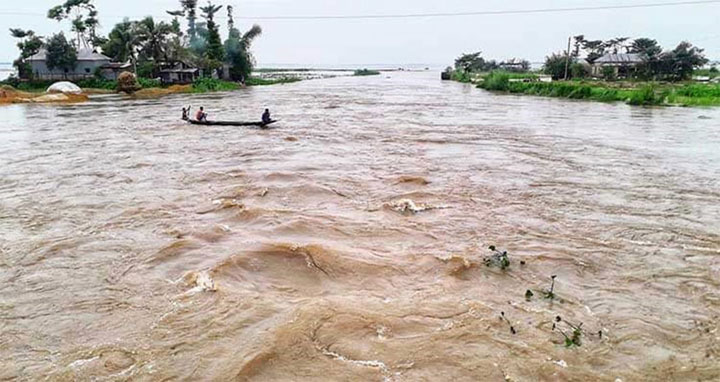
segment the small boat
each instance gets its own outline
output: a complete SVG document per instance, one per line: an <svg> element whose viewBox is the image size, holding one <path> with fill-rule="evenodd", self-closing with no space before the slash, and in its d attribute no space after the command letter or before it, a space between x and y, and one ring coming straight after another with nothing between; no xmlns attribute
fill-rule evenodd
<svg viewBox="0 0 720 382"><path fill-rule="evenodd" d="M220 126L251 126L264 127L273 123L277 122L276 120L272 120L267 123L261 121L255 122L226 121L200 121L191 119L187 121L194 125Z"/></svg>

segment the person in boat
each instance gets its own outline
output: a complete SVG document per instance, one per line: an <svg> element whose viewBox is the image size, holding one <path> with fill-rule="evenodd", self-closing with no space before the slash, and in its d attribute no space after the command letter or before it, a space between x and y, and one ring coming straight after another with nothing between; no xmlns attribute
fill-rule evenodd
<svg viewBox="0 0 720 382"><path fill-rule="evenodd" d="M201 106L196 114L196 120L202 122L208 121L207 120L207 115L204 111L204 108L202 107Z"/></svg>
<svg viewBox="0 0 720 382"><path fill-rule="evenodd" d="M182 120L185 121L189 120L189 112L190 108L184 108L183 106L182 111Z"/></svg>
<svg viewBox="0 0 720 382"><path fill-rule="evenodd" d="M262 121L264 124L268 124L272 121L269 109L265 109L264 113L262 115Z"/></svg>

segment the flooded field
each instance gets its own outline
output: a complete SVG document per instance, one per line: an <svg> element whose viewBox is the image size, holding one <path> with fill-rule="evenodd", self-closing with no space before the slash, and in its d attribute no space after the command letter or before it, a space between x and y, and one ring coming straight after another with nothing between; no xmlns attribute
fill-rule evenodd
<svg viewBox="0 0 720 382"><path fill-rule="evenodd" d="M144 101L104 97L74 106L15 105L1 108L0 144L0 380L153 380L352 381L719 380L720 366L720 109L652 108L518 96L494 95L462 84L439 81L437 73L396 73L370 77L344 77L249 89L231 93L171 97ZM213 119L257 120L266 106L280 122L271 129L190 126L179 122L181 106L205 107ZM494 260L485 266L491 244L508 253L509 268ZM580 346L565 347L562 330L569 338L581 322ZM554 299L544 297L555 274Z"/></svg>

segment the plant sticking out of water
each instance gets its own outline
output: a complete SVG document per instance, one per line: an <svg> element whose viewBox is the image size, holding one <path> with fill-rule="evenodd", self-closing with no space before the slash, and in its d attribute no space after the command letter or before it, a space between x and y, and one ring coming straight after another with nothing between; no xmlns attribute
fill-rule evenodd
<svg viewBox="0 0 720 382"><path fill-rule="evenodd" d="M552 281L551 282L551 286L549 290L544 291L545 298L553 300L556 296L554 293L554 286L557 275L552 275L551 277Z"/></svg>
<svg viewBox="0 0 720 382"><path fill-rule="evenodd" d="M576 325L561 318L561 316L556 316L555 320L553 323L552 329L553 331L557 330L563 335L564 339L564 343L566 347L581 346L582 344L582 336L586 334L582 327L583 323L582 322ZM560 323L564 323L568 328L568 333L559 327ZM599 339L602 339L603 334L602 330L599 330L596 335L597 335ZM595 335L594 333L591 333L590 336Z"/></svg>
<svg viewBox="0 0 720 382"><path fill-rule="evenodd" d="M556 316L555 321L553 324L552 329L553 331L557 330L563 335L564 339L564 343L566 347L578 346L578 347L582 345L581 338L583 333L582 328L582 322L578 325L573 325L573 324L563 320L560 316ZM558 325L563 321L571 330L569 335Z"/></svg>
<svg viewBox="0 0 720 382"><path fill-rule="evenodd" d="M516 334L517 333L514 327L505 315L504 310L501 314L500 319L506 322L508 325L512 334Z"/></svg>
<svg viewBox="0 0 720 382"><path fill-rule="evenodd" d="M486 257L483 262L487 267L494 266L498 267L503 270L507 269L510 265L509 258L506 251L502 251L497 250L495 246L492 245L488 248L494 253L490 257Z"/></svg>

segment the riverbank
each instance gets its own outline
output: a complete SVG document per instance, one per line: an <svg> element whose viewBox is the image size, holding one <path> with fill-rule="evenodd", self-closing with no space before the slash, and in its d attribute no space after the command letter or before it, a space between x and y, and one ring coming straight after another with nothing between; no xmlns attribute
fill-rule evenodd
<svg viewBox="0 0 720 382"><path fill-rule="evenodd" d="M604 81L583 80L544 82L535 81L532 74L528 75L515 76L503 72L487 74L478 78L452 76L454 80L462 82L470 82L477 79L477 87L490 91L574 99L582 99L603 102L624 102L631 105L687 106L720 106L720 84L688 82L678 83L627 81L608 82Z"/></svg>
<svg viewBox="0 0 720 382"><path fill-rule="evenodd" d="M117 93L117 82L113 81L97 79L89 79L73 82L83 90L83 94L77 95L66 95L62 97L58 95L51 97L44 92L54 81L40 81L24 82L10 81L0 82L0 104L29 103L56 103L83 102L88 99L88 95ZM175 94L192 94L238 90L248 86L264 86L291 83L302 81L298 78L278 78L268 79L256 77L250 77L244 85L239 83L208 78L201 78L188 85L175 85L163 86L158 80L138 79L141 89L128 95L135 98L144 99L158 98Z"/></svg>

